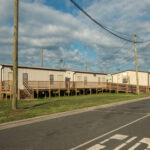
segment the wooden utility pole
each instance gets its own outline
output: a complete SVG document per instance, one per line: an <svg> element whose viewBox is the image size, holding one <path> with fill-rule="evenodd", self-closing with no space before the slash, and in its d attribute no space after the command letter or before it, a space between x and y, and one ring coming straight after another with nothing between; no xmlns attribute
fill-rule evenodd
<svg viewBox="0 0 150 150"><path fill-rule="evenodd" d="M41 67L43 67L43 48L42 46L41 53Z"/></svg>
<svg viewBox="0 0 150 150"><path fill-rule="evenodd" d="M86 73L88 69L88 62L86 62Z"/></svg>
<svg viewBox="0 0 150 150"><path fill-rule="evenodd" d="M138 71L138 62L137 57L136 44L136 33L134 36L134 51L135 59L136 73L136 92L139 96L139 84Z"/></svg>
<svg viewBox="0 0 150 150"><path fill-rule="evenodd" d="M19 4L19 0L14 0L14 33L13 48L13 96L12 105L12 109L15 110L17 109L17 99L18 83L18 18Z"/></svg>

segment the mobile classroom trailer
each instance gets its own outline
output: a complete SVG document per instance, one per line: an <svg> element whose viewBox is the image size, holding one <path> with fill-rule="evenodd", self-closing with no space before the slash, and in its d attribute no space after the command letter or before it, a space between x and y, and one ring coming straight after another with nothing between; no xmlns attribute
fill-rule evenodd
<svg viewBox="0 0 150 150"><path fill-rule="evenodd" d="M136 71L134 70L128 70L124 71L112 74L112 82L114 83L118 83L122 84L120 83L127 84L136 85ZM138 71L139 85L144 86L150 86L150 73L145 71Z"/></svg>

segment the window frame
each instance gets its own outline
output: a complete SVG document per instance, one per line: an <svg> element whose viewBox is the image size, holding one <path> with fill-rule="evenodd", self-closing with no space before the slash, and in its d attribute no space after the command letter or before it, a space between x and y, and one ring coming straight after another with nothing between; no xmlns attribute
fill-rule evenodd
<svg viewBox="0 0 150 150"><path fill-rule="evenodd" d="M49 75L50 84L53 85L54 83L54 75L52 74Z"/></svg>
<svg viewBox="0 0 150 150"><path fill-rule="evenodd" d="M28 83L28 73L22 73L22 77L23 85L26 80ZM26 76L26 77L25 78L25 76Z"/></svg>

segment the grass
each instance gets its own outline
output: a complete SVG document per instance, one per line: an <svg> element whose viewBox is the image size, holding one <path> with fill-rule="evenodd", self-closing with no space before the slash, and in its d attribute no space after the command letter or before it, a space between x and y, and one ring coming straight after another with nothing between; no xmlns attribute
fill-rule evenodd
<svg viewBox="0 0 150 150"><path fill-rule="evenodd" d="M0 103L0 123L17 120L29 118L37 116L45 115L60 112L68 111L81 108L105 104L112 103L139 98L146 97L150 96L150 94L143 94L139 95L131 94L125 94L121 93L119 94L107 93L103 93L105 94L93 95L80 96L62 97L58 97L47 99L43 99L27 101L18 101L18 108L16 111L12 111L11 108L11 102L10 100L4 101L6 100L1 100Z"/></svg>

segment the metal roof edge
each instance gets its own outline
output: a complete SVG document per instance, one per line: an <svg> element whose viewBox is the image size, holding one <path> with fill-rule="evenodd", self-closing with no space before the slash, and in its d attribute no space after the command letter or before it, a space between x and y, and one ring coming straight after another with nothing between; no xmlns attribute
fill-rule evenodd
<svg viewBox="0 0 150 150"><path fill-rule="evenodd" d="M34 66L18 65L18 68L22 68L35 69L46 70L59 71L71 71L77 73L82 73L95 74L108 75L104 73L92 72L81 71L73 70L59 69L50 68L46 67ZM12 67L14 65L10 64L0 63L0 65L8 67Z"/></svg>
<svg viewBox="0 0 150 150"><path fill-rule="evenodd" d="M126 71L122 71L111 74L112 75L114 75L120 73L129 71L133 71L136 72L136 70L124 70ZM139 72L150 73L150 72L146 71L140 71L142 70L138 71Z"/></svg>

